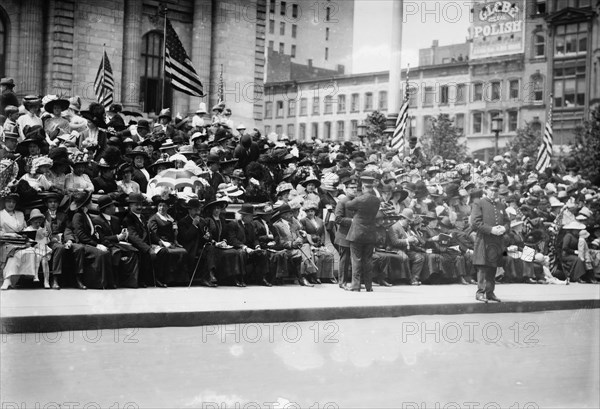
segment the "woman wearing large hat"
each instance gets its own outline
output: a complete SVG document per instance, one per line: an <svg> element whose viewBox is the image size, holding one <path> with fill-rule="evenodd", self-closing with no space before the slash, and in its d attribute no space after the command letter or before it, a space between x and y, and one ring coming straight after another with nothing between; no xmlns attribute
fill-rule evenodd
<svg viewBox="0 0 600 409"><path fill-rule="evenodd" d="M146 168L150 161L150 158L144 147L138 146L130 152L127 156L131 158L134 170L134 174L132 179L138 183L142 192L145 193L147 189L148 183L150 179L150 174Z"/></svg>
<svg viewBox="0 0 600 409"><path fill-rule="evenodd" d="M566 277L567 283L571 281L581 283L586 272L584 262L578 257L578 250L579 232L586 229L586 225L575 220L563 226L565 233L562 242L561 266L563 273Z"/></svg>
<svg viewBox="0 0 600 409"><path fill-rule="evenodd" d="M315 283L325 282L337 284L333 271L334 258L332 252L325 246L326 234L324 221L316 215L319 211L319 203L315 201L306 200L303 207L306 217L299 221L302 226L302 230L307 233L307 238L311 246L313 262L318 270L308 277L310 282Z"/></svg>
<svg viewBox="0 0 600 409"><path fill-rule="evenodd" d="M51 141L54 140L58 135L69 134L69 121L62 116L62 112L67 110L69 107L69 101L66 99L60 99L55 95L49 97L49 99L44 106L44 110L52 116L44 121L44 128Z"/></svg>
<svg viewBox="0 0 600 409"><path fill-rule="evenodd" d="M84 264L91 264L91 268L85 269L83 273L77 276L77 284L80 289L86 289L87 287L99 289L107 288L110 279L113 275L111 254L108 248L100 243L100 239L92 219L88 213L92 202L92 192L85 192L77 192L72 195L71 203L69 209L72 215L71 217L74 235L79 246L83 246L84 258L85 256Z"/></svg>
<svg viewBox="0 0 600 409"><path fill-rule="evenodd" d="M98 160L103 149L107 143L108 137L107 125L104 119L105 117L105 109L103 105L95 102L92 102L89 106L87 111L81 111L81 116L88 120L88 128L81 136L81 148L90 150L96 152L93 158L94 160Z"/></svg>
<svg viewBox="0 0 600 409"><path fill-rule="evenodd" d="M306 190L302 196L306 202L307 201L314 202L317 206L318 210L321 209L321 199L319 193L317 189L320 187L321 183L319 179L315 175L311 173L300 183L304 188Z"/></svg>
<svg viewBox="0 0 600 409"><path fill-rule="evenodd" d="M89 177L85 172L89 167L90 159L88 155L80 152L73 152L69 158L73 171L65 176L65 190L70 193L81 191L85 191L94 192L94 186Z"/></svg>
<svg viewBox="0 0 600 409"><path fill-rule="evenodd" d="M40 119L41 114L42 100L38 95L26 95L23 99L22 103L25 109L25 113L18 118L17 121L20 137L21 139L25 139L25 134L24 132L27 127L31 127L38 126L43 128L43 122L41 118Z"/></svg>
<svg viewBox="0 0 600 409"><path fill-rule="evenodd" d="M207 231L210 235L211 239L217 243L210 248L214 253L214 266L209 266L217 280L221 283L227 281L233 282L237 287L245 287L244 281L245 269L243 257L240 251L233 248L227 244L228 231L227 223L224 217L224 212L229 200L224 196L217 195L215 199L205 204L204 211Z"/></svg>
<svg viewBox="0 0 600 409"><path fill-rule="evenodd" d="M15 210L17 204L19 200L19 195L15 193L8 193L4 198L4 209L0 211L0 270L2 273L3 283L1 289L6 290L15 286L21 276L33 277L37 282L37 276L38 266L34 249L27 244L27 240L21 234L27 226L23 212Z"/></svg>
<svg viewBox="0 0 600 409"><path fill-rule="evenodd" d="M165 285L171 285L177 283L187 283L189 280L188 272L186 268L188 253L178 242L178 227L176 222L172 216L168 213L169 208L176 202L176 198L169 195L157 195L152 198L153 203L157 206L157 212L148 219L148 228L150 232L150 239L155 249L156 257L154 268L157 282L163 283Z"/></svg>

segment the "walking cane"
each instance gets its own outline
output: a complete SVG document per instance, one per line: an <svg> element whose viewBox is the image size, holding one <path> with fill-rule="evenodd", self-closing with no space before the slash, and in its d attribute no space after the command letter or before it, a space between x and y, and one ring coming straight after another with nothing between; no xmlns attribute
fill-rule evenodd
<svg viewBox="0 0 600 409"><path fill-rule="evenodd" d="M194 270L189 284L188 287L189 289L191 286L198 268L203 254L205 247L211 242L206 242L202 248L202 249Z"/></svg>

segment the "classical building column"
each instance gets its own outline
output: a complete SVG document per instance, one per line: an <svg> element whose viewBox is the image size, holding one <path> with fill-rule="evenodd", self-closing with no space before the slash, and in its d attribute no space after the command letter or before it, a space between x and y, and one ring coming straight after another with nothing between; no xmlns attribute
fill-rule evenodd
<svg viewBox="0 0 600 409"><path fill-rule="evenodd" d="M126 0L124 14L124 40L122 72L121 98L124 109L129 110L140 110L140 71L141 67L142 23L143 0Z"/></svg>
<svg viewBox="0 0 600 409"><path fill-rule="evenodd" d="M192 62L197 71L204 88L204 93L208 94L211 88L211 71L212 49L212 26L213 0L194 0L194 7L192 41L191 56ZM199 102L206 102L210 114L209 100L208 97L202 98L190 97L189 108L191 112L195 112L198 108Z"/></svg>
<svg viewBox="0 0 600 409"><path fill-rule="evenodd" d="M25 94L41 94L44 92L42 88L43 60L44 53L43 40L43 29L44 25L43 12L43 4L35 0L22 0L21 5L20 20L19 61L19 84L18 92Z"/></svg>
<svg viewBox="0 0 600 409"><path fill-rule="evenodd" d="M390 49L391 58L389 74L388 109L388 127L394 127L403 98L401 74L402 67L401 63L402 41L403 9L403 0L393 0L392 21L392 35Z"/></svg>

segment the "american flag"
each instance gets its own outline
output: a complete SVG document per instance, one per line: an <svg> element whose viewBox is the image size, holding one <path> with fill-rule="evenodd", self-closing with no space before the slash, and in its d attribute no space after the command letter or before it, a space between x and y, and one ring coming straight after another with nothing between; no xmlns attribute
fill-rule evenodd
<svg viewBox="0 0 600 409"><path fill-rule="evenodd" d="M546 168L550 165L553 149L553 141L552 120L553 98L550 94L550 103L548 116L546 121L544 133L541 145L537 156L536 165L536 170L539 172L544 172Z"/></svg>
<svg viewBox="0 0 600 409"><path fill-rule="evenodd" d="M401 156L404 154L405 146L405 142L406 130L408 122L409 96L409 73L410 67L408 67L406 77L405 98L400 110L396 123L395 129L393 135L390 146L394 150L398 150L398 155Z"/></svg>
<svg viewBox="0 0 600 409"><path fill-rule="evenodd" d="M105 50L104 52L103 58L99 67L97 75L94 84L94 89L97 100L101 104L107 109L112 103L113 99L114 82L112 68Z"/></svg>
<svg viewBox="0 0 600 409"><path fill-rule="evenodd" d="M171 84L173 88L189 95L203 97L203 86L198 75L193 66L192 62L184 49L180 40L172 26L168 18L166 20L166 48L165 71L171 78Z"/></svg>

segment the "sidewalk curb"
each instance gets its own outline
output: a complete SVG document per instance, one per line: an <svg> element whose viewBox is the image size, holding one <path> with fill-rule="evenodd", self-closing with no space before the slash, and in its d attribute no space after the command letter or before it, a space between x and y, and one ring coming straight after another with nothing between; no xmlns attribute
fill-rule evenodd
<svg viewBox="0 0 600 409"><path fill-rule="evenodd" d="M307 309L281 309L204 311L108 314L80 315L31 316L23 317L1 317L1 334L36 333L127 328L183 327L254 323L292 322L395 317L402 317L420 315L438 315L512 313L536 312L557 310L596 309L600 308L600 299L581 299L580 300L511 302L493 303L483 303L479 302L455 304L391 305L306 308Z"/></svg>

